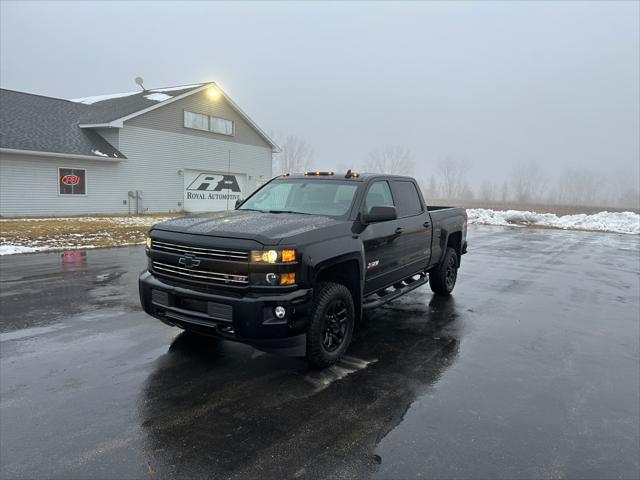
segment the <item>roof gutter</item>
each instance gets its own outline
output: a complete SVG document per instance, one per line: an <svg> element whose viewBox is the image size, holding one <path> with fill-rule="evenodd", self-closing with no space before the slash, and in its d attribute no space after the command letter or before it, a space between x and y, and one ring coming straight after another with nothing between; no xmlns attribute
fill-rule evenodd
<svg viewBox="0 0 640 480"><path fill-rule="evenodd" d="M105 162L121 162L127 159L120 157L106 157L90 155L71 154L54 152L40 151L5 148L0 148L0 153L27 155L47 157L71 159L86 160Z"/></svg>

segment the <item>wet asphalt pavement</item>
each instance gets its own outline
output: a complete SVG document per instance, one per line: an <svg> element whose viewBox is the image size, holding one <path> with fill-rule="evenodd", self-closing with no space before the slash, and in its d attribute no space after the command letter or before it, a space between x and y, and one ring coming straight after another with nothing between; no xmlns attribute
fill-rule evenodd
<svg viewBox="0 0 640 480"><path fill-rule="evenodd" d="M437 300L426 286L375 312L357 329L347 360L324 372L310 371L302 360L262 354L246 346L184 334L143 314L138 306L136 277L146 264L142 247L90 251L63 256L59 253L2 257L1 266L0 377L0 477L5 478L340 478L638 478L640 474L640 237L610 234L492 227L469 227L470 253L465 256L453 298Z"/></svg>

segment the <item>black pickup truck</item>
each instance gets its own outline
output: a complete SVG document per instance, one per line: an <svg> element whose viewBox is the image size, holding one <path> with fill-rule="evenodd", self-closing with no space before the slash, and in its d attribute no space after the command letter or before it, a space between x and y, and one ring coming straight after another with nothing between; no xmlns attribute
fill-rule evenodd
<svg viewBox="0 0 640 480"><path fill-rule="evenodd" d="M415 179L393 175L348 173L339 175L332 172L314 172L296 175L287 174L274 178L236 206L235 210L209 213L179 218L153 225L147 240L148 269L139 278L139 288L142 307L146 312L167 324L205 335L213 335L249 344L261 350L305 356L312 366L325 367L339 359L350 343L354 326L366 310L380 306L428 282L436 295L449 295L454 287L462 256L466 251L467 214L463 208L427 207Z"/></svg>

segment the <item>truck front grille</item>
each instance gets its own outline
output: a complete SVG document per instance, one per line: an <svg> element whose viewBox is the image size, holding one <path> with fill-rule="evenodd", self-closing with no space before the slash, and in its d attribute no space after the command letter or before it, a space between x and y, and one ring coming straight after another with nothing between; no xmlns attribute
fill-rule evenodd
<svg viewBox="0 0 640 480"><path fill-rule="evenodd" d="M153 250L181 255L190 254L199 257L223 260L242 261L248 261L249 253L246 251L224 250L201 247L195 247L171 243L157 240L153 240L151 248Z"/></svg>
<svg viewBox="0 0 640 480"><path fill-rule="evenodd" d="M219 284L248 285L248 276L239 274L228 274L193 268L185 268L153 260L152 269L160 274L173 276L175 278L180 278L194 281L205 282L214 282Z"/></svg>

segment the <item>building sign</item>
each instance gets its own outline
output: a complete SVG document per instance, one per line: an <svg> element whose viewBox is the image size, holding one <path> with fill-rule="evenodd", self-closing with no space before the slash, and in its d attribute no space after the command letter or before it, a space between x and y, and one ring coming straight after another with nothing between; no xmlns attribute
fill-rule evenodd
<svg viewBox="0 0 640 480"><path fill-rule="evenodd" d="M59 195L86 195L86 169L59 168L58 171Z"/></svg>
<svg viewBox="0 0 640 480"><path fill-rule="evenodd" d="M206 172L195 170L185 170L184 173L184 209L191 212L228 210L234 208L236 200L243 198L243 190L246 184L246 176L241 174L229 173Z"/></svg>

